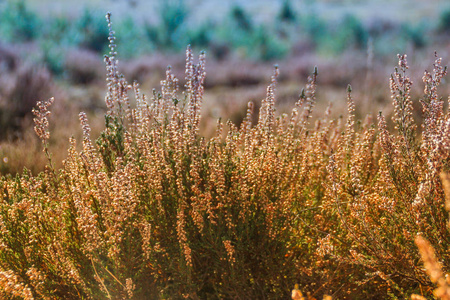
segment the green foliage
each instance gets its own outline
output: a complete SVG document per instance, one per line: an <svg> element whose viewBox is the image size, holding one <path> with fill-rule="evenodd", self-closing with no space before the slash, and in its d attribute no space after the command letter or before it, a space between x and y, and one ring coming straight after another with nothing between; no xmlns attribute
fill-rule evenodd
<svg viewBox="0 0 450 300"><path fill-rule="evenodd" d="M51 41L58 45L67 45L74 44L73 37L73 28L71 20L64 16L60 16L49 19L45 26L42 34L42 38L46 41Z"/></svg>
<svg viewBox="0 0 450 300"><path fill-rule="evenodd" d="M116 31L118 39L123 40L128 42L126 43L122 43L120 47L120 53L121 57L127 59L140 56L144 53L147 53L153 50L151 44L148 40L144 29L136 24L131 17L127 17L121 22Z"/></svg>
<svg viewBox="0 0 450 300"><path fill-rule="evenodd" d="M306 33L309 39L317 46L318 46L324 41L328 39L327 30L327 26L326 22L319 17L315 12L311 12L306 16L301 18L301 27Z"/></svg>
<svg viewBox="0 0 450 300"><path fill-rule="evenodd" d="M407 40L411 42L415 48L424 48L427 44L428 41L427 38L429 36L426 24L425 22L421 22L421 23L413 25L411 24L405 24L403 27L404 36L405 36Z"/></svg>
<svg viewBox="0 0 450 300"><path fill-rule="evenodd" d="M266 61L283 58L293 46L301 41L315 46L319 53L327 55L337 55L348 49L365 50L369 35L364 23L354 15L346 15L339 20L327 21L314 5L296 13L290 0L282 0L280 8L273 21L265 24L258 24L245 9L237 4L232 7L224 21L207 19L204 23L190 22L191 9L183 0L158 1L155 23L138 24L132 17L126 17L115 26L119 37L128 41L122 47L121 54L123 58L130 58L154 51L182 51L187 44L207 50L211 53L217 53L216 57L223 57L223 49L234 51L240 56ZM80 47L100 53L106 52L107 30L101 13L86 8L79 17L72 19L66 16L50 16L43 23L34 12L30 11L24 0L8 0L0 8L0 39L11 42L35 41L39 39L38 44L42 46L45 62L55 74L63 74L58 57L54 62L45 54L49 52L49 44L60 49L51 52L65 53L66 49ZM374 50L378 55L387 55L393 52L402 52L409 42L417 48L425 47L433 34L448 31L448 10L444 9L435 24L424 22L417 24L401 23L371 34L375 45Z"/></svg>
<svg viewBox="0 0 450 300"><path fill-rule="evenodd" d="M40 45L42 52L42 61L51 72L56 75L61 75L64 73L64 69L65 55L64 48L52 40L42 41Z"/></svg>
<svg viewBox="0 0 450 300"><path fill-rule="evenodd" d="M442 10L442 11L439 17L438 27L440 31L448 33L450 32L450 7L445 8L447 9Z"/></svg>
<svg viewBox="0 0 450 300"><path fill-rule="evenodd" d="M105 115L105 129L100 135L96 142L99 148L99 152L101 153L103 161L106 167L108 172L114 172L114 164L115 160L119 157L123 157L124 153L124 133L125 129L121 123L120 119L109 115Z"/></svg>
<svg viewBox="0 0 450 300"><path fill-rule="evenodd" d="M284 0L281 7L280 12L279 12L277 17L280 21L285 22L295 22L297 19L297 14L293 8L290 0Z"/></svg>
<svg viewBox="0 0 450 300"><path fill-rule="evenodd" d="M272 28L262 25L258 26L254 25L247 13L239 6L234 6L230 12L229 19L223 24L217 28L216 35L219 40L229 43L241 55L255 60L268 61L281 58L288 52L287 42L279 39Z"/></svg>
<svg viewBox="0 0 450 300"><path fill-rule="evenodd" d="M280 40L274 37L274 36L266 27L262 26L255 30L254 34L251 38L251 43L248 50L251 56L259 60L265 61L269 61L282 58L288 51L288 47Z"/></svg>
<svg viewBox="0 0 450 300"><path fill-rule="evenodd" d="M188 39L188 43L193 47L197 47L204 48L209 47L214 39L216 27L212 22L207 22L202 25L199 26L199 27L188 30L187 35Z"/></svg>
<svg viewBox="0 0 450 300"><path fill-rule="evenodd" d="M309 35L313 35L312 39L314 40L319 51L323 53L332 54L341 54L344 50L353 48L360 49L366 49L368 38L368 33L359 19L352 15L348 15L342 20L335 24L329 24L314 17L310 17L309 21L306 24L306 29Z"/></svg>
<svg viewBox="0 0 450 300"><path fill-rule="evenodd" d="M159 32L158 27L152 25L148 23L145 23L144 26L144 30L147 38L151 43L155 45L159 45L160 44L159 35L160 35Z"/></svg>
<svg viewBox="0 0 450 300"><path fill-rule="evenodd" d="M232 21L238 29L247 33L251 32L253 29L253 23L250 16L247 13L241 6L237 5L233 6L230 12L230 16Z"/></svg>
<svg viewBox="0 0 450 300"><path fill-rule="evenodd" d="M188 11L184 4L184 2L180 0L173 0L171 1L162 1L161 6L160 4L159 14L161 18L161 22L162 36L160 37L163 45L169 47L173 45L177 45L177 35L179 31L184 23L188 15Z"/></svg>
<svg viewBox="0 0 450 300"><path fill-rule="evenodd" d="M358 49L363 49L367 46L368 34L367 30L364 27L362 23L358 18L353 15L348 15L344 17L340 28L343 33L341 39L348 39L349 43L355 45Z"/></svg>
<svg viewBox="0 0 450 300"><path fill-rule="evenodd" d="M151 25L147 23L145 27L146 34L149 40L154 44L157 49L165 49L176 50L180 49L180 45L185 43L183 34L185 33L184 25L189 12L183 1L179 0L172 0L170 1L160 1L158 8L158 14L160 18L160 23L156 25Z"/></svg>
<svg viewBox="0 0 450 300"><path fill-rule="evenodd" d="M75 22L74 29L74 39L79 46L88 49L98 52L105 52L105 48L107 44L108 30L104 25L104 20L103 13L97 12L92 11L86 8L80 18Z"/></svg>
<svg viewBox="0 0 450 300"><path fill-rule="evenodd" d="M36 14L27 8L25 0L9 0L0 8L0 39L10 42L26 42L38 37L40 31L39 29L41 21Z"/></svg>

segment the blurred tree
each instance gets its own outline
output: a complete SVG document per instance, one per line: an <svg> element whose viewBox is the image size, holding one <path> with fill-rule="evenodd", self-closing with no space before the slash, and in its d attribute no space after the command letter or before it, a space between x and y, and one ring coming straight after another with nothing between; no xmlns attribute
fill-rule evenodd
<svg viewBox="0 0 450 300"><path fill-rule="evenodd" d="M161 27L162 31L161 34L160 39L162 43L165 47L169 48L173 47L176 43L176 33L181 27L185 20L188 15L188 11L183 1L177 0L171 1L162 1L162 4L160 5L159 14L161 17Z"/></svg>
<svg viewBox="0 0 450 300"><path fill-rule="evenodd" d="M292 7L290 0L284 0L279 13L278 15L278 19L284 22L295 22L297 17L297 15L295 11Z"/></svg>
<svg viewBox="0 0 450 300"><path fill-rule="evenodd" d="M445 32L450 33L450 7L446 8L448 9L443 10L440 16L439 23L439 30Z"/></svg>
<svg viewBox="0 0 450 300"><path fill-rule="evenodd" d="M165 1L161 0L158 7L158 14L160 17L160 23L157 25L153 25L146 23L144 27L147 38L154 44L156 48L179 50L184 47L185 40L179 40L182 36L179 32L183 29L183 25L189 13L189 11L182 0L173 0Z"/></svg>
<svg viewBox="0 0 450 300"><path fill-rule="evenodd" d="M241 6L237 5L235 5L231 10L231 14L232 20L236 23L239 28L247 32L249 32L253 30L253 25L250 17L247 13Z"/></svg>
<svg viewBox="0 0 450 300"><path fill-rule="evenodd" d="M105 48L107 44L108 34L108 28L105 24L103 13L99 12L94 12L86 8L83 13L81 17L77 21L75 25L76 31L79 41L79 45L84 48L98 52L102 52Z"/></svg>
<svg viewBox="0 0 450 300"><path fill-rule="evenodd" d="M28 9L24 0L10 0L5 2L5 4L0 11L0 38L9 42L27 42L38 36L39 32L39 27L40 21L36 14Z"/></svg>

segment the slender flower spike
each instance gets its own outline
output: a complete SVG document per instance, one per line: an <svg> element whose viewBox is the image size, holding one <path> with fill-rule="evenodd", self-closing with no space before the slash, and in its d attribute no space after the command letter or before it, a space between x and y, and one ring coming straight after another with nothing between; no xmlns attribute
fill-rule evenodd
<svg viewBox="0 0 450 300"><path fill-rule="evenodd" d="M47 144L50 137L48 117L52 113L48 110L54 101L54 97L44 101L37 101L37 109L33 108L32 112L36 116L33 120L35 124L34 128L36 133L41 140L43 144Z"/></svg>

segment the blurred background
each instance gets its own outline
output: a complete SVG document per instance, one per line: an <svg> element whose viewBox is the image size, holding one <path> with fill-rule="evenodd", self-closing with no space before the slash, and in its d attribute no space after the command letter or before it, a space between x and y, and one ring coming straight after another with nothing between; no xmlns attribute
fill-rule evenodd
<svg viewBox="0 0 450 300"><path fill-rule="evenodd" d="M389 116L391 103L388 80L397 63L397 53L407 53L413 85L413 97L417 101L423 94L422 74L425 69L432 69L435 50L447 65L450 49L450 2L445 0L296 0L263 0L241 1L197 0L81 0L75 1L26 0L0 0L0 174L22 172L24 165L34 173L41 171L45 165L40 142L34 135L31 110L38 101L54 96L56 100L52 109L51 126L51 149L57 163L64 159L70 135L80 138L81 132L78 123L78 111L84 111L88 113L94 136L102 129L105 110L104 98L106 89L103 57L108 51L108 29L104 14L111 10L113 25L117 38L119 67L130 83L137 79L146 95L150 95L164 77L166 68L170 64L183 85L186 46L190 44L196 53L205 50L207 54L207 74L202 126L204 136L214 133L217 118L228 119L239 124L245 115L247 102L252 101L257 108L264 95L275 63L281 68L277 92L277 110L285 113L292 107L314 66L319 69L316 115L321 116L331 102L335 117L346 113L346 86L352 84L359 119L368 114L374 115L381 110ZM449 85L443 82L441 95L449 95ZM420 121L420 113L415 117Z"/></svg>

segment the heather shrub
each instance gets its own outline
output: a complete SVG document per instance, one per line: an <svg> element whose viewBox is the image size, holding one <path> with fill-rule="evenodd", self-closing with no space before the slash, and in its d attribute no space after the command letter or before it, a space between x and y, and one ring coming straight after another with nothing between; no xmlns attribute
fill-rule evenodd
<svg viewBox="0 0 450 300"><path fill-rule="evenodd" d="M87 50L77 49L71 49L73 50L65 52L68 54L65 58L64 65L63 65L65 74L70 81L77 84L88 84L100 79L104 77L101 71L102 62L99 56L95 52Z"/></svg>
<svg viewBox="0 0 450 300"><path fill-rule="evenodd" d="M425 72L423 79L425 86L424 97L421 101L424 114L421 140L417 139L416 125L412 116L412 103L410 92L412 83L407 73L406 56L399 56L399 66L391 77L390 84L394 108L393 122L397 132L393 134L388 132L383 114L378 117L378 143L373 139L372 130L367 129L363 135L350 131L351 135L355 134L362 140L346 147L344 154L337 151L331 158L328 167L330 181L326 198L334 203L339 222L335 226L341 226L343 232L330 247L334 248L337 260L366 270L366 275L371 275L361 282L380 278L384 281L386 291L398 297L407 297L410 290L418 286L423 287L429 284L417 263L417 252L413 243L414 237L419 233L432 242L443 257L448 257L447 229L443 190L439 178L439 172L448 170L449 155L446 136L448 117L443 110L443 100L435 93L447 69L441 66L441 59L436 58L433 73ZM353 106L349 101L349 111ZM339 256L339 248L344 251Z"/></svg>
<svg viewBox="0 0 450 300"><path fill-rule="evenodd" d="M415 240L420 252L424 265L426 271L430 279L437 287L433 292L433 293L437 298L445 300L450 299L450 284L448 274L443 273L443 267L436 256L436 252L431 245L425 238L420 235L418 235ZM448 173L442 172L440 175L446 199L445 205L447 212L450 207L450 177ZM416 294L411 295L411 299L422 300L426 298Z"/></svg>
<svg viewBox="0 0 450 300"><path fill-rule="evenodd" d="M315 298L327 294L339 299L407 298L412 293L431 296L434 281L443 286L441 273L434 272L430 280L422 266L414 240L418 234L433 247L445 271L449 268L449 236L446 224L448 215L444 208L444 190L438 174L449 170L449 116L436 90L447 72L437 56L432 72L424 73L424 96L421 101L424 121L420 130L412 116L411 82L405 55L401 55L390 80L393 108L393 131L382 113L375 122L370 116L361 121L356 120L352 88L347 89L348 115L331 119L331 106L320 118L312 119L316 98L317 68L311 75L290 113L278 115L275 108L276 90L279 71L276 67L257 112L252 101L240 126L219 120L215 135L208 139L200 135L201 115L205 76L205 54L201 53L196 64L191 48L187 48L184 92L180 92L180 82L169 67L159 90L155 89L149 97L141 93L138 82L130 85L119 71L114 34L108 15L110 52L105 58L107 69L107 84L105 126L98 138L93 137L86 113L79 114L83 135L81 142L71 138L63 168L57 169L50 151L49 109L54 99L40 101L34 111L35 131L41 140L48 163L46 170L35 177L26 171L22 175L2 177L0 181L0 295L5 298L46 299L159 299L176 298L211 299L234 298L242 299L287 298L294 284L298 284L291 295L300 298L301 291ZM425 266L430 273L435 265L431 263ZM429 263L436 257L428 251ZM418 239L422 255L425 248Z"/></svg>
<svg viewBox="0 0 450 300"><path fill-rule="evenodd" d="M147 80L153 75L160 74L164 74L167 67L165 63L167 60L167 58L161 55L156 54L149 56L145 56L127 61L122 67L124 75L131 81L143 82ZM179 64L183 65L182 60Z"/></svg>
<svg viewBox="0 0 450 300"><path fill-rule="evenodd" d="M22 130L22 126L26 120L31 118L31 109L36 105L37 99L44 99L50 96L52 91L53 82L50 72L44 67L35 66L25 63L18 67L15 71L9 74L5 73L1 78L3 88L0 91L1 100L0 107L0 122L2 129L0 133L0 139L4 139L8 137L13 138L17 137Z"/></svg>
<svg viewBox="0 0 450 300"><path fill-rule="evenodd" d="M19 64L19 58L17 54L15 52L13 47L10 47L0 46L0 69L4 75L4 73L6 73L11 72L15 70Z"/></svg>

